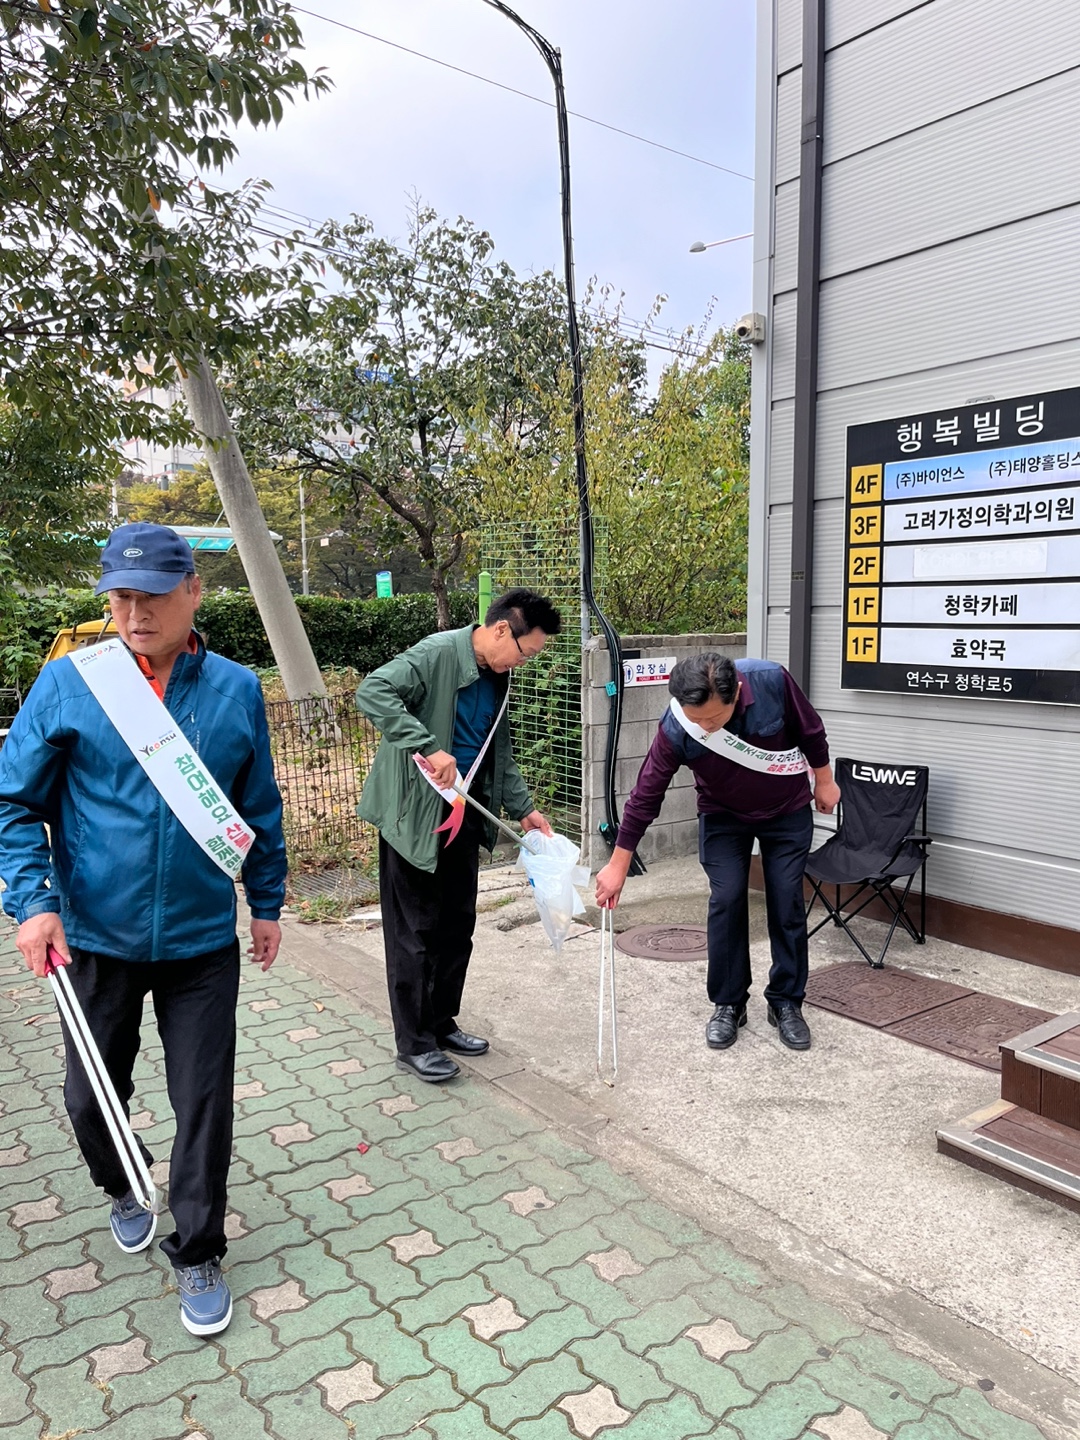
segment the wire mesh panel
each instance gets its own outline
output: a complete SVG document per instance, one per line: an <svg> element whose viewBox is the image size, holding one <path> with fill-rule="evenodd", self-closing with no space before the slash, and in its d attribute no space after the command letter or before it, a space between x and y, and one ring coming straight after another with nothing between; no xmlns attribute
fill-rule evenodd
<svg viewBox="0 0 1080 1440"><path fill-rule="evenodd" d="M266 705L276 776L284 804L284 828L291 866L321 867L336 861L374 872L377 853L377 831L357 816L356 807L378 745L378 735L356 709L353 690L310 701L272 701Z"/></svg>
<svg viewBox="0 0 1080 1440"><path fill-rule="evenodd" d="M1 745L21 704L21 694L19 690L13 687L0 688L0 743Z"/></svg>
<svg viewBox="0 0 1080 1440"><path fill-rule="evenodd" d="M493 574L493 596L522 585L548 597L562 613L563 631L549 642L539 658L514 670L510 708L514 755L539 808L545 812L556 830L579 841L581 834L582 763L581 740L581 653L579 537L576 516L574 520L486 527L481 535L482 566ZM602 576L604 551L598 535L596 568Z"/></svg>

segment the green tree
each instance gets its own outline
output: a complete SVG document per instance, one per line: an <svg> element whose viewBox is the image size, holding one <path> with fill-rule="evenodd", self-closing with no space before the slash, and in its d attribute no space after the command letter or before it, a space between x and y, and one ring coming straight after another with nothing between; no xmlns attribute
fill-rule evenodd
<svg viewBox="0 0 1080 1440"><path fill-rule="evenodd" d="M323 475L316 473L304 479L310 593L348 597L374 595L376 570L391 568L399 592L429 587L413 552L401 550L379 554L370 536L354 526L353 516L342 511ZM211 526L225 524L217 488L205 465L173 475L167 489L134 479L121 493L120 510L125 519L184 526ZM251 478L268 527L281 538L278 548L285 574L294 593L302 590L302 554L298 472L292 467L282 466L257 470ZM225 552L198 551L197 563L205 585L236 590L248 584L236 549Z"/></svg>
<svg viewBox="0 0 1080 1440"><path fill-rule="evenodd" d="M124 493L120 506L126 519L181 526L212 526L225 524L218 492L206 465L200 465L193 470L174 474L166 490L153 483L133 483ZM252 478L260 506L270 529L282 537L278 548L291 589L298 592L302 586L298 478L295 472L282 468L257 471ZM201 551L197 554L198 568L206 585L225 588L246 588L247 580L235 548L225 552ZM326 523L325 495L317 492L306 495L309 529L317 535Z"/></svg>
<svg viewBox="0 0 1080 1440"><path fill-rule="evenodd" d="M285 100L323 90L328 80L307 73L293 53L301 46L297 23L286 0L4 0L0 7L0 256L0 381L21 412L52 416L87 445L105 446L121 433L149 435L165 442L184 437L185 425L148 404L123 404L114 382L141 361L159 379L204 353L216 364L246 345L302 327L311 291L300 261L268 262L255 253L259 238L250 228L262 193L257 185L234 193L214 191L192 175L219 169L237 153L230 129L242 119L264 126L280 121Z"/></svg>
<svg viewBox="0 0 1080 1440"><path fill-rule="evenodd" d="M464 555L467 534L477 525L481 483L471 467L471 439L480 433L531 433L545 416L537 401L556 383L565 347L560 286L549 273L523 280L504 262L492 261L492 238L463 219L452 225L417 205L411 213L408 240L400 246L375 236L367 219L325 225L318 236L342 287L315 305L311 330L301 343L234 366L227 398L246 452L263 460L286 454L304 475L323 477L351 531L364 533L381 554L408 546L420 557L436 599L441 627L450 626L449 577Z"/></svg>
<svg viewBox="0 0 1080 1440"><path fill-rule="evenodd" d="M747 493L749 457L749 347L722 329L703 345L687 336L676 359L661 372L654 397L648 396L643 379L642 346L624 337L618 314L592 319L586 357L587 455L594 512L603 531L604 605L617 627L625 633L681 633L738 629L745 624ZM547 393L548 415L531 433L487 433L474 437L472 463L483 482L483 505L490 521L527 522L576 513L572 461L572 420L565 381Z"/></svg>
<svg viewBox="0 0 1080 1440"><path fill-rule="evenodd" d="M108 484L116 467L113 461L69 448L66 432L45 420L26 416L9 404L0 402L0 685L24 688L33 680L40 658L37 643L27 624L26 592L76 581L95 572L98 554L94 538L105 533L109 493Z"/></svg>
<svg viewBox="0 0 1080 1440"><path fill-rule="evenodd" d="M44 420L25 415L8 404L0 403L0 553L7 556L14 579L25 588L61 583L93 573L97 558L94 536L104 532L108 511L109 483L116 468L113 462L67 446L65 431Z"/></svg>

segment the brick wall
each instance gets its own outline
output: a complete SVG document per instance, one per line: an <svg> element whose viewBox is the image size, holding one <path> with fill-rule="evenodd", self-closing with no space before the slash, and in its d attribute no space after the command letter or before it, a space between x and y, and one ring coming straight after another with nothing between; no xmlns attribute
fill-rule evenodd
<svg viewBox="0 0 1080 1440"><path fill-rule="evenodd" d="M609 852L597 829L604 818L604 761L609 703L605 688L611 672L605 639L593 638L584 651L582 679L583 861L595 869L603 864ZM670 697L666 684L636 688L625 692L616 775L617 796L620 815ZM638 851L647 864L651 860L698 854L695 793L691 773L684 768L675 776L659 816L647 832ZM745 634L621 637L624 651L640 651L640 658L686 655L712 649L735 659L746 656Z"/></svg>

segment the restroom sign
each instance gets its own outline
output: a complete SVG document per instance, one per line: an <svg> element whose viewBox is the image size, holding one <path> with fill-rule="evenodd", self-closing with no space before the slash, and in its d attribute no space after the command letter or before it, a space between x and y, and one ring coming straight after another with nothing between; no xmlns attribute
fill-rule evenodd
<svg viewBox="0 0 1080 1440"><path fill-rule="evenodd" d="M672 669L676 663L676 657L669 656L645 659L625 660L623 664L625 689L638 688L645 686L667 684Z"/></svg>

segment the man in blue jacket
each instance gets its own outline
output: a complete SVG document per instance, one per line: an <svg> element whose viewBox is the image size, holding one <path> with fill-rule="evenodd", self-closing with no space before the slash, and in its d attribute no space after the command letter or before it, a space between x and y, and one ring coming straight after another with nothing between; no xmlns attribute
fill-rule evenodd
<svg viewBox="0 0 1080 1440"><path fill-rule="evenodd" d="M715 1011L706 1026L706 1042L713 1050L730 1048L746 1020L751 977L747 886L754 840L760 844L772 962L765 994L768 1020L784 1045L795 1050L809 1049L812 1037L801 1011L809 965L802 876L812 840L811 798L819 813L832 813L841 796L831 771L826 733L820 718L785 667L764 659L732 659L710 651L679 661L668 680L671 699L624 810L612 859L597 875L596 902L607 909L617 905L637 844L659 812L670 781L683 764L693 772L697 794L700 860L709 880L707 988ZM808 774L815 775L812 796Z"/></svg>
<svg viewBox="0 0 1080 1440"><path fill-rule="evenodd" d="M251 958L268 970L279 949L286 857L262 694L251 672L208 651L192 628L201 593L188 543L166 526L133 523L114 530L104 549L98 594L106 592L121 640L44 666L0 751L0 872L6 884L3 909L18 922L17 944L29 968L43 976L50 946L70 963L70 979L123 1104L130 1100L145 995L152 995L177 1127L170 1164L169 1203L176 1229L160 1244L176 1271L183 1325L193 1334L212 1335L228 1326L233 1305L219 1265L225 1250L226 1187L232 1140L235 1015L239 976L235 880L242 877L251 914ZM133 1253L150 1245L157 1221L134 1200L78 1055L67 1038L65 1105L91 1176L112 1199L110 1225L119 1248ZM132 716L149 716L151 744L136 744Z"/></svg>

